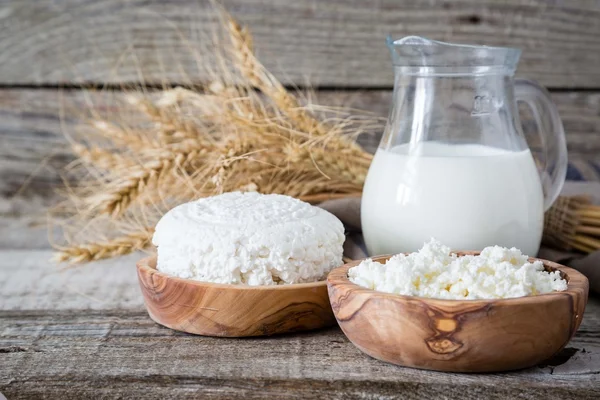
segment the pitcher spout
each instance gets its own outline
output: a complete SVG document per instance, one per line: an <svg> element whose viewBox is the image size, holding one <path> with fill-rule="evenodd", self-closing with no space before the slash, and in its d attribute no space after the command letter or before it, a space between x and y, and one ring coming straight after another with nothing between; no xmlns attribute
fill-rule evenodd
<svg viewBox="0 0 600 400"><path fill-rule="evenodd" d="M409 74L461 75L466 74L493 74L514 75L520 56L521 50L512 48L469 45L447 43L416 36L408 36L394 41L389 35L386 42L391 53L393 65L402 68L402 73Z"/></svg>

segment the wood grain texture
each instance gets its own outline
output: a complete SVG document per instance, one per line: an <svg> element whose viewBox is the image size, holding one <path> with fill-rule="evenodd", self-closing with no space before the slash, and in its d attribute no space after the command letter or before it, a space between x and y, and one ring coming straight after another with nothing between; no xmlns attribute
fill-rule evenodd
<svg viewBox="0 0 600 400"><path fill-rule="evenodd" d="M600 145L600 92L551 92L551 99L556 105L565 129L569 154L571 159L591 159L600 160L600 152L597 146ZM392 92L385 90L363 91L358 90L354 91L323 91L317 92L317 99L323 104L341 104L360 109L370 111L379 116L387 116L392 100ZM370 139L362 137L363 142L372 149L373 143L376 147L378 143L379 134Z"/></svg>
<svg viewBox="0 0 600 400"><path fill-rule="evenodd" d="M392 71L384 40L389 33L395 36L420 35L443 41L519 47L524 51L518 75L539 80L547 86L566 88L600 88L600 72L597 66L600 61L600 3L587 0L558 1L438 0L385 0L374 2L368 0L305 2L285 0L224 0L223 4L242 22L251 28L260 55L266 66L291 82L302 85L307 77L320 85L353 87L368 86L392 86ZM196 67L196 59L190 48L198 48L198 31L208 31L214 27L216 20L208 8L208 0L179 0L166 2L158 0L105 1L73 0L53 1L5 0L0 8L0 82L11 84L57 84L87 81L102 82L135 82L142 76L153 81L203 80Z"/></svg>
<svg viewBox="0 0 600 400"><path fill-rule="evenodd" d="M53 191L60 178L61 169L72 160L61 130L69 132L86 116L85 111L89 104L102 111L109 117L113 113L117 115L116 104L123 95L119 93L84 92L79 90L60 91L49 89L40 90L26 89L0 89L0 178L0 199L9 197L19 192L28 200L35 200L35 204L51 204ZM600 160L600 92L552 92L552 99L557 105L565 127L570 157L574 160ZM391 101L391 90L371 91L319 91L315 98L322 104L348 106L368 110L381 117L386 117ZM18 215L27 214L27 207L20 207L11 202L2 204L0 200L0 213L6 210L6 215ZM376 132L371 135L359 138L368 150L374 151L378 143L380 133Z"/></svg>
<svg viewBox="0 0 600 400"><path fill-rule="evenodd" d="M263 336L285 333L318 329L335 325L335 320L329 302L325 281L303 284L255 287L242 285L231 285L202 282L177 278L160 272L156 268L156 257L141 259L137 264L138 277L145 304L150 317L159 324L180 331L207 336L234 337Z"/></svg>
<svg viewBox="0 0 600 400"><path fill-rule="evenodd" d="M0 250L0 310L96 310L100 309L143 310L143 298L140 291L134 264L144 255L139 253L113 259L105 260L74 268L65 269L65 265L57 265L49 261L53 253L49 250ZM24 233L18 236L29 239L34 235ZM0 228L1 235L6 233Z"/></svg>
<svg viewBox="0 0 600 400"><path fill-rule="evenodd" d="M466 374L442 373L399 367L378 361L363 354L351 344L338 328L269 338L226 339L189 335L161 327L150 320L144 311L107 310L103 311L0 311L0 390L9 400L37 397L68 399L91 398L105 399L124 398L282 399L364 399L393 398L420 399L459 398L468 400L521 398L551 400L598 399L600 391L600 301L591 298L581 328L566 349L548 363L522 371L499 374Z"/></svg>
<svg viewBox="0 0 600 400"><path fill-rule="evenodd" d="M162 327L151 320L144 309L134 267L137 255L96 263L82 268L59 271L47 262L49 251L0 251L0 310L0 346L0 390L8 399L45 398L73 399L153 398L261 399L265 398L326 399L405 398L409 399L460 398L468 400L516 398L562 400L599 398L600 391L600 298L591 297L579 330L564 350L551 360L536 367L517 372L498 374L464 374L442 373L397 367L365 356L337 328L268 338L225 339L190 335Z"/></svg>
<svg viewBox="0 0 600 400"><path fill-rule="evenodd" d="M327 284L332 307L338 323L346 335L358 348L372 357L398 365L440 371L465 372L494 372L519 369L530 367L550 358L565 347L580 325L587 301L589 287L587 279L577 271L545 260L544 265L547 270L560 270L568 281L567 291L512 299L459 301L419 298L389 294L361 287L349 281L347 271L361 261L357 261L335 269L328 276ZM390 257L377 257L375 261L384 262ZM459 254L477 254L472 252Z"/></svg>

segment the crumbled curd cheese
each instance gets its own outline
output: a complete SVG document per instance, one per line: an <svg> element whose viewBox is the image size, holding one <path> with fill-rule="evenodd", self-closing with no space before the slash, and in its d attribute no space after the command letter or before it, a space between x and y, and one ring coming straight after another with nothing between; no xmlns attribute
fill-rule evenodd
<svg viewBox="0 0 600 400"><path fill-rule="evenodd" d="M361 286L384 292L414 296L445 299L482 299L511 298L567 290L567 284L558 271L546 272L541 261L528 262L528 257L515 248L508 249L497 246L487 247L477 256L468 255L459 257L455 254L451 254L450 248L433 239L417 252L406 255L400 254L393 256L384 264L368 259L349 270L348 275L351 281Z"/></svg>
<svg viewBox="0 0 600 400"><path fill-rule="evenodd" d="M153 242L158 248L157 270L182 278L216 283L260 285L290 284L317 281L323 279L331 269L342 264L343 243L345 238L343 225L334 215L322 209L288 196L234 192L211 197L180 205L166 213L156 226Z"/></svg>

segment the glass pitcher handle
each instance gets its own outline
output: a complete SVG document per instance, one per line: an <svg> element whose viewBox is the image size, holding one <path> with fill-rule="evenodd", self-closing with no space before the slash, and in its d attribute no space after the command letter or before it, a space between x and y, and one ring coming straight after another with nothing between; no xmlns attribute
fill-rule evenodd
<svg viewBox="0 0 600 400"><path fill-rule="evenodd" d="M552 101L548 91L535 82L518 78L515 82L515 100L525 102L530 108L538 128L543 155L540 174L544 195L544 210L547 211L559 195L565 181L568 159L564 129L556 107Z"/></svg>

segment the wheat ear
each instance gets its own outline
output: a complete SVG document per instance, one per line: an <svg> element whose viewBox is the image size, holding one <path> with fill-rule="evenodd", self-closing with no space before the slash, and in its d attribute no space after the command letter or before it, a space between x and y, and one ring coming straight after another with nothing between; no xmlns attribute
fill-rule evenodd
<svg viewBox="0 0 600 400"><path fill-rule="evenodd" d="M159 144L152 140L147 136L133 131L126 127L120 127L111 122L99 119L89 121L89 125L93 130L93 132L110 141L117 147L122 147L119 145L124 145L133 150L143 149L149 147L159 147Z"/></svg>
<svg viewBox="0 0 600 400"><path fill-rule="evenodd" d="M87 147L76 142L72 147L73 152L78 156L80 160L99 169L106 170L117 170L135 165L135 161L118 153L98 147Z"/></svg>
<svg viewBox="0 0 600 400"><path fill-rule="evenodd" d="M288 92L285 88L258 60L253 51L253 41L250 33L245 27L241 27L237 21L227 14L225 14L226 22L233 49L234 61L239 71L249 83L262 91L290 120L294 125L296 129L318 137L327 137L328 147L332 150L339 150L344 149L355 157L364 159L370 162L371 158L355 141L336 131L336 127L329 126L316 118L304 107L300 106L296 98Z"/></svg>
<svg viewBox="0 0 600 400"><path fill-rule="evenodd" d="M181 102L184 98L183 94L190 92L184 89L176 88L163 92L158 100L154 103L150 99L132 95L127 96L128 103L133 106L146 115L149 120L155 123L159 139L162 143L167 144L180 141L186 139L198 139L201 137L190 122L182 117L182 111L179 106Z"/></svg>
<svg viewBox="0 0 600 400"><path fill-rule="evenodd" d="M329 131L322 126L320 121L315 118L299 105L295 97L288 93L284 86L270 73L264 67L258 60L254 54L253 47L253 41L250 33L245 27L241 27L237 21L233 19L230 15L226 15L228 30L233 48L234 61L238 70L247 80L252 85L259 89L272 100L274 104L292 120L299 130L315 134L325 134Z"/></svg>
<svg viewBox="0 0 600 400"><path fill-rule="evenodd" d="M358 161L354 158L338 153L336 157L331 157L331 150L320 146L310 146L294 144L288 144L283 151L287 160L291 165L310 166L314 166L321 174L330 179L334 179L343 180L353 184L360 188L363 184L368 170L368 166Z"/></svg>
<svg viewBox="0 0 600 400"><path fill-rule="evenodd" d="M167 152L162 156L157 159L142 164L129 169L126 176L114 182L111 182L104 192L91 196L88 200L89 209L95 209L102 213L110 214L114 217L120 216L140 195L147 187L155 185L159 181L161 177L178 168L185 169L186 166L199 157L206 153L206 149L193 148L185 151L175 152Z"/></svg>
<svg viewBox="0 0 600 400"><path fill-rule="evenodd" d="M68 261L73 264L95 261L99 260L127 254L146 248L150 245L154 229L152 228L147 228L137 232L108 240L68 246L57 246L57 250L52 259L57 262L63 262Z"/></svg>

